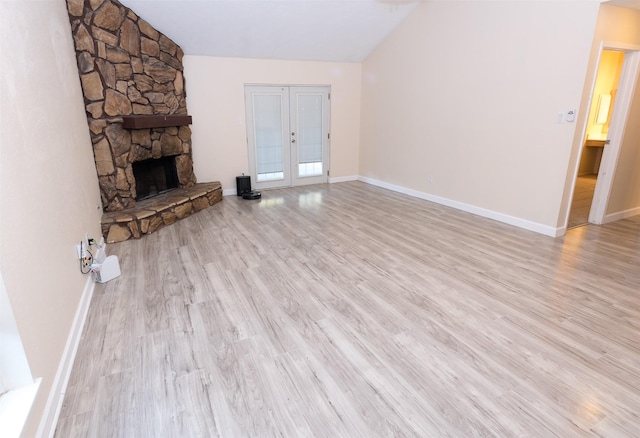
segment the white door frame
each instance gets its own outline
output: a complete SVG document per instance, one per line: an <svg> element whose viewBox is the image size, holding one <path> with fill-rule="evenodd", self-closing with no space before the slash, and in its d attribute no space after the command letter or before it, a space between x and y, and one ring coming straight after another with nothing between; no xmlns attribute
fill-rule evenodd
<svg viewBox="0 0 640 438"><path fill-rule="evenodd" d="M628 119L631 101L635 91L640 65L640 46L613 42L601 42L587 107L586 112L590 114L597 77L603 51L607 50L625 52L625 57L612 113L608 138L609 144L604 148L591 207L589 217L589 223L600 224L605 223L606 210L611 193L619 156L621 144ZM580 152L578 158L573 178L572 195L569 201L569 206L565 220L565 229L569 218L571 204L574 196L578 170L584 149L588 119L586 119L582 132Z"/></svg>
<svg viewBox="0 0 640 438"><path fill-rule="evenodd" d="M330 95L331 89L329 85L284 85L262 84L245 84L245 108L247 124L247 140L249 169L253 187L260 190L265 189L287 187L328 182L329 173L330 129ZM258 181L257 159L255 129L255 114L253 97L257 95L278 95L281 99L282 137L283 177L276 176L276 179L262 181ZM298 105L297 97L302 94L323 95L322 108L322 173L300 176L299 171L298 161L299 153L298 149L300 132L298 124Z"/></svg>
<svg viewBox="0 0 640 438"><path fill-rule="evenodd" d="M606 212L618 163L621 145L627 123L632 99L635 91L640 64L640 46L619 45L603 43L600 50L620 50L626 52L612 114L608 139L609 143L604 149L589 218L589 223L601 224L606 222Z"/></svg>

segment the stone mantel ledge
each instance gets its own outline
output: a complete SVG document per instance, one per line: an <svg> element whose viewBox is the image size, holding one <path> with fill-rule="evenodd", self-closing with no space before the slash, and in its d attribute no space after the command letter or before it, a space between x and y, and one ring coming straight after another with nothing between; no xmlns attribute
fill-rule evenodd
<svg viewBox="0 0 640 438"><path fill-rule="evenodd" d="M132 239L138 239L178 220L189 216L194 213L213 205L222 200L222 190L220 182L212 182L208 183L200 183L188 188L178 188L166 193L136 203L135 207L125 210L104 213L102 217L102 232L107 243L114 243Z"/></svg>

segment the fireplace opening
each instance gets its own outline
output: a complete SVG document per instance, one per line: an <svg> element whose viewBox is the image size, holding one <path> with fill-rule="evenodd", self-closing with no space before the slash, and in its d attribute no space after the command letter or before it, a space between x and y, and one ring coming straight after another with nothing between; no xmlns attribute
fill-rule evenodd
<svg viewBox="0 0 640 438"><path fill-rule="evenodd" d="M147 199L169 191L178 187L178 179L174 155L169 157L164 157L135 162L132 164L134 176L136 183L136 201Z"/></svg>

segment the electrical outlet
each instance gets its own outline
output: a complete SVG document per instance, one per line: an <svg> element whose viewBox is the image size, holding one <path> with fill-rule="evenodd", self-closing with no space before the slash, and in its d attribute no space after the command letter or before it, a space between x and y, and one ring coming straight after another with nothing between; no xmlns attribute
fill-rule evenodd
<svg viewBox="0 0 640 438"><path fill-rule="evenodd" d="M76 246L77 253L77 257L78 259L82 259L83 257L83 247L82 243L78 243Z"/></svg>
<svg viewBox="0 0 640 438"><path fill-rule="evenodd" d="M433 176L429 176L428 178L428 182L431 183L433 183Z"/></svg>

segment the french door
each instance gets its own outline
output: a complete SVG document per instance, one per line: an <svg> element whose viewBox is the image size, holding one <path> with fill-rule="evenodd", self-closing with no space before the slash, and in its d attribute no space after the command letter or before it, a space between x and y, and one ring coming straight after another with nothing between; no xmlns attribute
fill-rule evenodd
<svg viewBox="0 0 640 438"><path fill-rule="evenodd" d="M261 189L323 183L328 182L329 134L329 86L262 86L246 85L245 90L245 103L247 124L248 151L250 172L254 188Z"/></svg>

